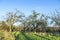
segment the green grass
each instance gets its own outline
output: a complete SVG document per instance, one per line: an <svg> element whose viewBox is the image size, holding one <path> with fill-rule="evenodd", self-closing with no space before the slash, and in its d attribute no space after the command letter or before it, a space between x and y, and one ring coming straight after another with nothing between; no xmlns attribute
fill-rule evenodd
<svg viewBox="0 0 60 40"><path fill-rule="evenodd" d="M0 32L0 37L4 37L4 32Z"/></svg>
<svg viewBox="0 0 60 40"><path fill-rule="evenodd" d="M20 32L18 37L19 37L20 40L60 40L60 36L56 36L46 35L42 35L29 32L24 33ZM18 34L17 33L17 35L18 35Z"/></svg>
<svg viewBox="0 0 60 40"><path fill-rule="evenodd" d="M25 36L20 32L13 32L14 35L16 40L27 40Z"/></svg>
<svg viewBox="0 0 60 40"><path fill-rule="evenodd" d="M48 35L46 33L46 35L34 34L37 36L46 38L50 40L60 40L60 36L56 36Z"/></svg>
<svg viewBox="0 0 60 40"><path fill-rule="evenodd" d="M46 35L41 35L40 33L28 32L12 32L13 36L14 34L15 40L60 40L60 36L55 36L44 34ZM0 36L3 36L4 33L2 32L0 32Z"/></svg>
<svg viewBox="0 0 60 40"><path fill-rule="evenodd" d="M43 38L42 38L30 33L28 33L24 35L26 36L28 40L47 40Z"/></svg>

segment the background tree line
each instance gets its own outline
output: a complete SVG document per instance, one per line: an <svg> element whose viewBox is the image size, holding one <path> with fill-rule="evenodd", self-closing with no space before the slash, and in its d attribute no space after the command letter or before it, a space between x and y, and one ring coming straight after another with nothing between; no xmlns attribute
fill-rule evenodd
<svg viewBox="0 0 60 40"><path fill-rule="evenodd" d="M2 21L0 21L0 30L6 30L10 32L13 32L13 31L22 31L22 32L54 32L55 33L56 32L56 33L59 33L60 32L60 11L59 10L55 10L54 12L52 12L51 16L46 15L36 12L34 9L32 14L27 17L25 16L24 13L20 12L19 10L16 10L16 12L8 12L8 14L6 16L5 20ZM49 24L53 24L53 26L51 27L48 26ZM17 26L14 25L16 22ZM50 23L49 23L49 20L51 20ZM18 23L17 22L18 22ZM20 23L20 24L19 23ZM19 24L19 25L18 24Z"/></svg>

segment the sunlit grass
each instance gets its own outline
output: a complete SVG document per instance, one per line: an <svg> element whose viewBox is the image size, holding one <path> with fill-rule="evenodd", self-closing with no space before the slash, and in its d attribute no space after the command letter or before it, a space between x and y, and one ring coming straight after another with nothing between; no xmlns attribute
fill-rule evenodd
<svg viewBox="0 0 60 40"><path fill-rule="evenodd" d="M12 32L12 33L14 37L11 37L15 40L15 39L18 40L16 39L23 40L60 40L60 36L55 36L48 34L44 33L40 32L42 33L30 32L21 32L17 31L19 32L16 31ZM0 36L3 37L4 37L4 32L0 32ZM4 40L11 40L11 38L9 36L8 38L4 38Z"/></svg>

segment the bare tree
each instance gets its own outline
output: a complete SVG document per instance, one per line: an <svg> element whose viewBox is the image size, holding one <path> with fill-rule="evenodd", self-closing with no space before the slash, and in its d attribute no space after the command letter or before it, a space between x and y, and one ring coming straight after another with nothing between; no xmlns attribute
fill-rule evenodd
<svg viewBox="0 0 60 40"><path fill-rule="evenodd" d="M12 32L13 24L19 21L21 21L21 20L23 16L21 12L17 10L16 12L10 12L6 15L6 19L8 26L9 24L10 32Z"/></svg>
<svg viewBox="0 0 60 40"><path fill-rule="evenodd" d="M54 22L56 26L57 24L58 28L60 25L60 14L59 10L55 10L53 13L53 15L49 18L53 21L50 22L53 23Z"/></svg>

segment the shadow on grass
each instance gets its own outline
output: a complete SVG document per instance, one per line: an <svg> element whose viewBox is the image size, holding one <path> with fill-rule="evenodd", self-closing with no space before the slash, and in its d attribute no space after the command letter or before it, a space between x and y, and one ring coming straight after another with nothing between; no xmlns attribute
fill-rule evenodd
<svg viewBox="0 0 60 40"><path fill-rule="evenodd" d="M43 38L47 40L52 40L50 39L45 37L35 34L33 34L39 37Z"/></svg>
<svg viewBox="0 0 60 40"><path fill-rule="evenodd" d="M23 33L22 33L26 38L28 40L34 40L32 39Z"/></svg>
<svg viewBox="0 0 60 40"><path fill-rule="evenodd" d="M15 35L15 40L20 40L19 35L17 35L16 37Z"/></svg>

